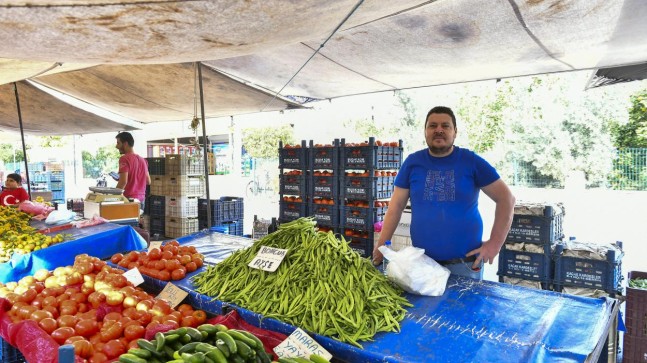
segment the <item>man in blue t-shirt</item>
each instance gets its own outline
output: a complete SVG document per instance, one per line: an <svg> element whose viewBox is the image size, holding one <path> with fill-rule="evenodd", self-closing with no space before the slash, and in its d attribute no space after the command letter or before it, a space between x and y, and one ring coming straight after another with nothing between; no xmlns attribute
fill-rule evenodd
<svg viewBox="0 0 647 363"><path fill-rule="evenodd" d="M457 130L454 112L448 107L439 106L431 109L427 115L425 126L425 137L428 148L415 152L406 158L395 180L395 185L378 243L373 252L374 264L382 261L382 255L377 248L391 239L409 199L411 200L411 238L414 246L425 249L426 254L449 269L454 274L481 279L483 262L492 263L504 242L512 221L515 199L508 187L491 165L472 151L454 145ZM483 241L483 224L478 208L478 200L480 189L496 203L495 217L489 240Z"/></svg>

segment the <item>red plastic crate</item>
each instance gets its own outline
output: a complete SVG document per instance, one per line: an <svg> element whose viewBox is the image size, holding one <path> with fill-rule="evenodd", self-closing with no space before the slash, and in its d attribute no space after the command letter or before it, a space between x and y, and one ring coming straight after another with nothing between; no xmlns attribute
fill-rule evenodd
<svg viewBox="0 0 647 363"><path fill-rule="evenodd" d="M647 290L634 288L627 286L626 293L626 317L625 321L627 336L643 338L647 338ZM628 276L629 280L637 278L647 279L647 272L629 271Z"/></svg>

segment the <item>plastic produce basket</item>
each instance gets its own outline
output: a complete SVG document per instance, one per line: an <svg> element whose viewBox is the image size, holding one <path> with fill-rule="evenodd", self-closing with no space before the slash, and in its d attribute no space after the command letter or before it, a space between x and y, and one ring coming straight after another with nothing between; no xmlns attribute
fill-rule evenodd
<svg viewBox="0 0 647 363"><path fill-rule="evenodd" d="M307 216L308 212L308 204L305 202L297 202L279 201L279 222L286 222L298 219L299 218Z"/></svg>
<svg viewBox="0 0 647 363"><path fill-rule="evenodd" d="M340 214L340 222L343 227L356 228L364 230L372 229L375 222L382 221L386 213L387 207L370 207L366 208L362 207L346 206L342 206Z"/></svg>
<svg viewBox="0 0 647 363"><path fill-rule="evenodd" d="M308 151L306 141L302 140L300 145L293 146L287 145L284 146L280 140L279 145L279 168L284 169L284 168L291 169L298 169L304 171L308 168Z"/></svg>
<svg viewBox="0 0 647 363"><path fill-rule="evenodd" d="M27 362L25 358L21 352L16 348L12 346L0 337L1 350L0 348L0 362L7 363L18 363Z"/></svg>
<svg viewBox="0 0 647 363"><path fill-rule="evenodd" d="M309 148L309 166L310 170L324 169L333 170L338 170L340 161L340 143L339 139L335 139L332 144L323 145L315 144L310 139Z"/></svg>
<svg viewBox="0 0 647 363"><path fill-rule="evenodd" d="M297 195L302 196L306 196L307 192L307 176L303 173L299 175L296 174L292 175L283 173L279 177L280 194Z"/></svg>
<svg viewBox="0 0 647 363"><path fill-rule="evenodd" d="M165 217L165 236L171 238L176 238L188 235L194 233L198 232L199 228L199 222L197 218L191 218Z"/></svg>
<svg viewBox="0 0 647 363"><path fill-rule="evenodd" d="M149 215L153 217L162 217L166 215L165 212L166 197L158 195L150 195L148 199L146 206L148 210Z"/></svg>
<svg viewBox="0 0 647 363"><path fill-rule="evenodd" d="M165 191L164 189L164 185L166 177L164 176L159 176L151 175L150 193L153 195L157 195L160 196L164 195Z"/></svg>
<svg viewBox="0 0 647 363"><path fill-rule="evenodd" d="M146 159L148 163L148 170L150 175L165 175L165 165L166 159L163 157L152 157Z"/></svg>
<svg viewBox="0 0 647 363"><path fill-rule="evenodd" d="M317 171L310 175L308 184L309 190L309 195L312 196L329 198L337 200L339 197L339 181L338 176L333 172L321 172Z"/></svg>
<svg viewBox="0 0 647 363"><path fill-rule="evenodd" d="M205 170L204 167L204 163L203 159L198 157L180 154L168 154L165 158L165 173L170 176L189 175L203 175Z"/></svg>
<svg viewBox="0 0 647 363"><path fill-rule="evenodd" d="M346 144L345 139L342 139L341 152L341 159L342 169L346 170L357 169L361 170L384 169L399 169L402 163L402 153L403 155L402 141L398 141L398 146L377 145L374 137L371 137L366 145L354 146L350 146L350 144Z"/></svg>
<svg viewBox="0 0 647 363"><path fill-rule="evenodd" d="M374 232L370 231L355 230L348 228L341 228L340 234L344 236L344 240L349 241L349 247L354 251L358 253L363 257L368 257L372 256L374 244Z"/></svg>
<svg viewBox="0 0 647 363"><path fill-rule="evenodd" d="M165 216L171 217L190 218L198 217L198 198L192 197L184 197L166 196L165 207Z"/></svg>
<svg viewBox="0 0 647 363"><path fill-rule="evenodd" d="M333 204L323 204L309 203L309 208L308 210L309 216L313 217L317 224L323 226L335 227L339 226L339 205Z"/></svg>
<svg viewBox="0 0 647 363"><path fill-rule="evenodd" d="M554 286L555 291L561 292L564 286L589 288L602 290L612 295L612 296L621 291L621 282L623 278L621 268L621 263L624 252L616 253L616 250L611 249L607 252L605 261L586 258L580 258L562 255L564 247L562 244L556 244L554 259L555 263Z"/></svg>
<svg viewBox="0 0 647 363"><path fill-rule="evenodd" d="M563 220L564 214L556 210L550 206L545 206L543 215L538 215L514 214L510 231L505 241L514 242L522 242L540 244L549 244L554 243L564 237L563 230Z"/></svg>
<svg viewBox="0 0 647 363"><path fill-rule="evenodd" d="M626 322L625 320L626 331L625 340L627 335L644 339L647 343L647 290L629 287L627 283L626 296ZM638 278L647 279L647 272L630 271L628 274L628 282L632 279Z"/></svg>
<svg viewBox="0 0 647 363"><path fill-rule="evenodd" d="M205 179L201 176L192 176L181 175L177 176L166 176L164 180L164 192L162 195L168 196L185 197L201 197L205 191Z"/></svg>
<svg viewBox="0 0 647 363"><path fill-rule="evenodd" d="M551 245L544 245L544 253L536 253L506 249L506 245L504 245L499 254L498 261L498 268L497 275L499 275L499 281L503 283L504 277L520 278L526 280L536 281L541 283L542 289L550 289L553 278L554 267L553 269L552 250Z"/></svg>
<svg viewBox="0 0 647 363"><path fill-rule="evenodd" d="M225 222L235 221L244 218L244 202L243 198L235 197L221 197L220 199L212 200L210 201L211 207L211 212L212 224L215 225ZM207 199L198 199L198 217L206 221L207 219Z"/></svg>

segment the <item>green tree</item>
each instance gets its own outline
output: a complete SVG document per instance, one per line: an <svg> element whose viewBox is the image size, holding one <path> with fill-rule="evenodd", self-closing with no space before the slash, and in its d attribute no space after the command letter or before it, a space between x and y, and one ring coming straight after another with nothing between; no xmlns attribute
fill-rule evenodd
<svg viewBox="0 0 647 363"><path fill-rule="evenodd" d="M94 155L86 151L82 151L82 163L84 172L83 173L84 177L89 178L98 178L103 173L111 171L116 171L118 167L118 162L120 155L118 150L112 146L103 146L98 149Z"/></svg>
<svg viewBox="0 0 647 363"><path fill-rule="evenodd" d="M244 129L242 132L242 145L250 156L254 158L277 158L279 141L282 141L284 145L294 143L293 128L289 125L284 125L280 127L250 128Z"/></svg>
<svg viewBox="0 0 647 363"><path fill-rule="evenodd" d="M0 158L5 164L14 162L14 150L15 152L15 162L20 162L25 160L22 148L18 147L15 148L14 145L8 143L0 144ZM29 149L29 145L25 148Z"/></svg>
<svg viewBox="0 0 647 363"><path fill-rule="evenodd" d="M505 111L510 107L509 100L512 90L509 81L505 81L501 86L495 88L494 92L488 92L485 97L477 95L473 93L461 98L457 111L457 116L463 121L469 147L477 153L483 153L492 149L503 137L504 131Z"/></svg>
<svg viewBox="0 0 647 363"><path fill-rule="evenodd" d="M628 122L621 124L617 122L611 126L611 132L613 137L614 145L618 148L647 148L647 89L644 89L630 96L631 107L629 109L629 115Z"/></svg>
<svg viewBox="0 0 647 363"><path fill-rule="evenodd" d="M44 136L40 138L40 146L43 147L61 147L66 145L67 143L67 139L62 136Z"/></svg>

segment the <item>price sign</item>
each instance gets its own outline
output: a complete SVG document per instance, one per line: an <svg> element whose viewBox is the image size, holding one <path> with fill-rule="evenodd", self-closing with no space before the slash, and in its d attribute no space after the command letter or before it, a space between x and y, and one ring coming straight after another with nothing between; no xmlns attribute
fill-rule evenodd
<svg viewBox="0 0 647 363"><path fill-rule="evenodd" d="M157 297L165 300L169 302L169 305L173 308L180 304L189 293L181 289L173 284L169 282L160 293Z"/></svg>
<svg viewBox="0 0 647 363"><path fill-rule="evenodd" d="M261 246L260 250L254 259L250 262L248 266L252 268L260 269L265 271L272 272L276 271L280 264L287 254L288 250L264 246Z"/></svg>
<svg viewBox="0 0 647 363"><path fill-rule="evenodd" d="M155 248L159 249L161 252L162 241L151 241L148 248L148 252Z"/></svg>
<svg viewBox="0 0 647 363"><path fill-rule="evenodd" d="M144 283L144 279L137 267L134 268L129 270L124 273L123 276L130 282L135 286L137 286L143 283Z"/></svg>
<svg viewBox="0 0 647 363"><path fill-rule="evenodd" d="M279 358L284 357L286 358L297 357L309 358L310 354L316 354L328 360L332 359L332 355L322 347L311 337L307 333L298 327L287 339L273 349Z"/></svg>

